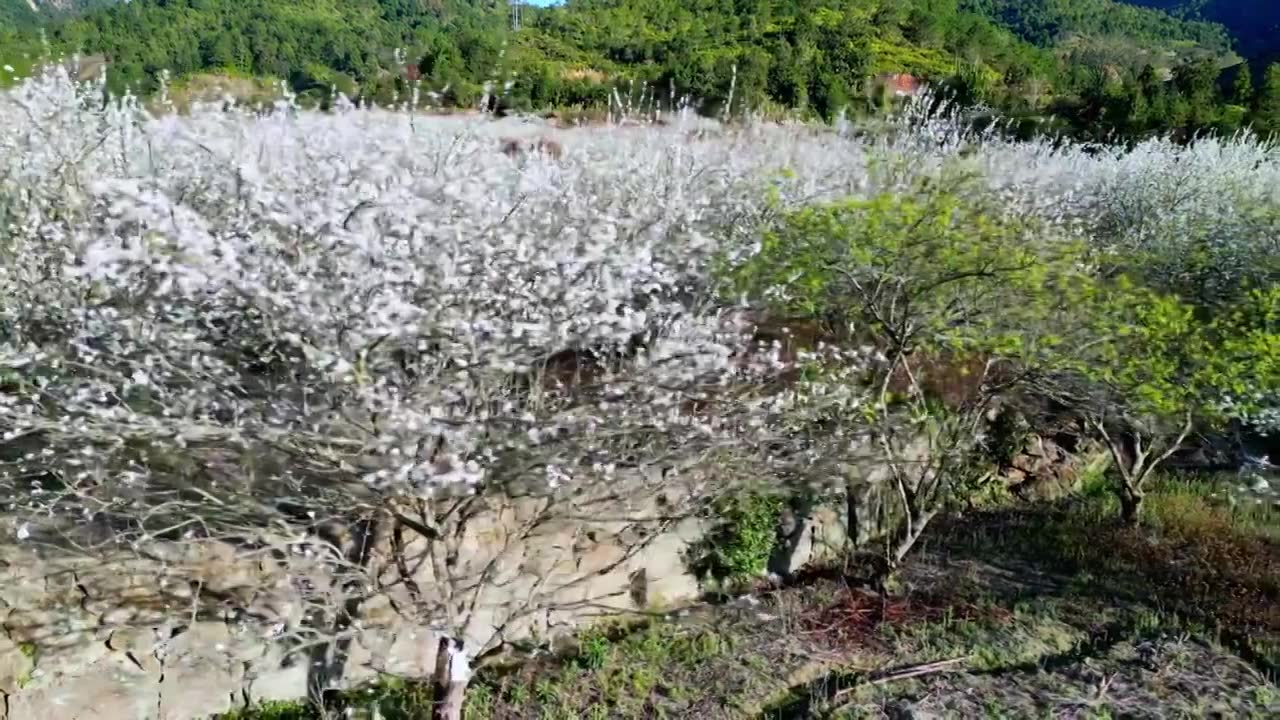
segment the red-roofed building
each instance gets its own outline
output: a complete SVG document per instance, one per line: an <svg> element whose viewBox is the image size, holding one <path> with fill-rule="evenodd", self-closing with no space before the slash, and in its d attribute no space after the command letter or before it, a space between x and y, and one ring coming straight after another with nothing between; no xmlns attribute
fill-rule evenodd
<svg viewBox="0 0 1280 720"><path fill-rule="evenodd" d="M877 83L895 97L910 97L918 95L923 91L923 84L919 78L907 73L884 74L877 78Z"/></svg>

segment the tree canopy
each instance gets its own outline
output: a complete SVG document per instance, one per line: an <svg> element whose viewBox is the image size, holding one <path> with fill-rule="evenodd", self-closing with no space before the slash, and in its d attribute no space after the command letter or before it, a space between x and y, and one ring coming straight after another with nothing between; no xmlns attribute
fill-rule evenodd
<svg viewBox="0 0 1280 720"><path fill-rule="evenodd" d="M473 105L489 83L517 108L604 105L618 88L648 88L648 99L666 104L688 96L709 112L791 108L830 118L842 111L874 111L885 100L874 78L903 72L952 89L963 101L985 103L1014 116L1065 118L1077 131L1095 135L1135 135L1178 128L1234 130L1249 120L1255 108L1241 106L1234 92L1214 86L1217 69L1231 63L1230 41L1222 27L1106 0L849 0L835 4L819 0L575 0L550 8L525 7L522 28L512 29L507 2L475 0L133 0L46 23L47 48L29 24L0 15L0 28L13 27L0 45L0 60L22 72L44 53L96 55L108 60L111 91L155 92L165 71L178 78L208 72L286 81L294 91L323 104L335 92L382 103L410 96L412 79L420 78L448 104Z"/></svg>

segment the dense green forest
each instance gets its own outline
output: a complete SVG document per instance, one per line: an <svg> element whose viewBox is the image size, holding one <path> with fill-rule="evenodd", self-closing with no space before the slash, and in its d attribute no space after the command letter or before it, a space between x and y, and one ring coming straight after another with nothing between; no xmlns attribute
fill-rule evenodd
<svg viewBox="0 0 1280 720"><path fill-rule="evenodd" d="M1224 26L1237 41L1237 47L1241 54L1249 58L1276 57L1280 52L1280 3L1275 0L1125 0L1136 5L1163 10L1177 17L1208 21Z"/></svg>
<svg viewBox="0 0 1280 720"><path fill-rule="evenodd" d="M1181 43L1194 43L1212 50L1227 50L1231 43L1225 29L1212 23L1185 21L1160 12L1107 0L964 0L961 5L1012 29L1022 37L1041 46L1051 45L1072 37L1113 37L1150 47L1165 48Z"/></svg>
<svg viewBox="0 0 1280 720"><path fill-rule="evenodd" d="M1235 61L1227 32L1219 25L1175 18L1163 12L1105 0L573 0L553 8L524 7L521 29L513 30L506 0L133 0L45 23L43 39L27 24L0 25L0 60L22 74L43 55L79 52L107 59L112 91L154 92L165 69L178 78L204 73L284 80L306 100L324 104L333 91L381 103L409 96L415 78L447 104L474 105L487 82L502 89L502 103L518 108L604 105L616 89L649 88L649 99L697 98L704 112L721 112L732 94L731 111L801 109L830 119L837 111L874 112L887 102L867 80L886 73L908 72L948 89L963 103L985 103L1007 114L1040 122L1051 116L1082 134L1127 136L1172 129L1231 131L1252 120L1265 129L1280 129L1271 81L1221 88L1218 72Z"/></svg>
<svg viewBox="0 0 1280 720"><path fill-rule="evenodd" d="M34 28L45 22L61 20L100 6L111 4L114 0L0 0L0 29L11 29L16 28L29 29Z"/></svg>
<svg viewBox="0 0 1280 720"><path fill-rule="evenodd" d="M37 17L28 4L14 0L0 0L0 27L12 28L29 26L37 22Z"/></svg>

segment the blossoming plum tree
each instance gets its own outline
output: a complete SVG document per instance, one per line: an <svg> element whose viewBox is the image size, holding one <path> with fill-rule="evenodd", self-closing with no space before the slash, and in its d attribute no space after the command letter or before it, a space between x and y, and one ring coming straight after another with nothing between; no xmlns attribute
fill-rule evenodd
<svg viewBox="0 0 1280 720"><path fill-rule="evenodd" d="M646 517L644 502L680 485L679 512L689 514L721 488L698 480L700 466L756 455L759 468L792 395L763 389L786 366L771 348L756 348L736 309L711 303L710 259L733 241L715 239L749 217L763 192L747 171L712 177L741 163L720 147L722 165L700 176L705 157L644 146L607 164L511 163L468 129L422 139L397 115L346 108L331 116L250 117L235 111L151 117L129 100L95 108L90 94L55 77L18 90L5 117L30 117L7 128L0 145L20 153L3 168L6 234L0 248L0 370L3 374L0 497L26 543L107 560L122 553L161 558L161 547L232 541L243 554L281 564L310 606L306 620L280 630L314 653L313 693L322 696L359 626L359 605L383 593L439 636L440 717L457 717L473 659L507 648L508 632L563 595L564 586L514 589L495 611L493 588L511 582L510 548L552 525L610 524L633 553L672 517ZM515 498L524 513L512 535L482 558L464 558L469 522ZM686 476L628 485L624 471L666 463L694 468ZM430 588L417 581L408 565L430 563ZM336 577L319 585L308 574L323 565Z"/></svg>
<svg viewBox="0 0 1280 720"><path fill-rule="evenodd" d="M1268 257L1280 184L1273 148L1250 139L1208 140L1185 149L1152 140L1126 152L973 135L945 117L910 115L883 137L759 125L685 143L685 128L574 129L558 162L503 157L500 124L337 106L331 114L296 112L287 99L268 115L196 106L187 114L151 113L132 97L104 99L102 86L74 85L57 69L0 97L0 524L27 548L97 561L108 574L138 556L163 569L161 587L193 585L167 613L197 615L222 602L311 657L317 699L339 676L349 644L367 630L362 608L385 605L432 633L440 717L457 717L471 668L556 611L574 580L547 571L534 584L516 584L526 544L554 529L581 538L603 527L625 541L624 563L661 529L753 477L788 490L831 485L853 446L878 448L906 520L884 554L886 572L899 564L939 509L972 483L985 415L1037 361L1067 357L1114 369L1073 334L1067 288L1113 271L1118 256L1148 285L1166 290L1206 267L1196 286L1213 295L1243 277L1264 294L1231 322L1240 349L1271 347ZM306 605L302 617L253 616L247 600L211 596L185 559L215 544L263 564ZM1204 401L1234 416L1266 417L1269 375L1230 372L1213 356ZM760 309L825 325L823 344L803 349L754 343L752 313ZM477 517L503 511L514 517L507 536L476 545ZM1123 359L1176 384L1165 364L1146 365L1130 346Z"/></svg>

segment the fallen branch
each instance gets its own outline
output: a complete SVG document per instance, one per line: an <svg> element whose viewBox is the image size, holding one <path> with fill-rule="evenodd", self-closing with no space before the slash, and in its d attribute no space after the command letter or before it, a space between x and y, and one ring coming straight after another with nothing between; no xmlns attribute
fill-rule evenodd
<svg viewBox="0 0 1280 720"><path fill-rule="evenodd" d="M969 660L971 656L966 656L906 666L874 673L864 681L838 691L831 697L830 702L835 703L862 687L866 685L876 685L949 671ZM833 705L828 713L835 713L851 705L855 701L850 700Z"/></svg>
<svg viewBox="0 0 1280 720"><path fill-rule="evenodd" d="M960 664L970 659L970 655L955 658L908 666L876 674L867 680L867 684L880 684L947 671Z"/></svg>

